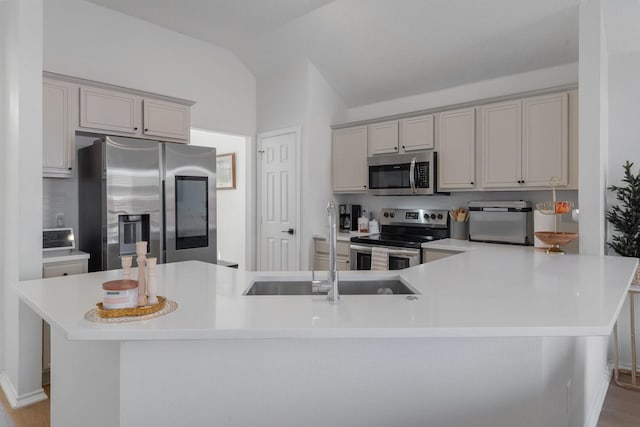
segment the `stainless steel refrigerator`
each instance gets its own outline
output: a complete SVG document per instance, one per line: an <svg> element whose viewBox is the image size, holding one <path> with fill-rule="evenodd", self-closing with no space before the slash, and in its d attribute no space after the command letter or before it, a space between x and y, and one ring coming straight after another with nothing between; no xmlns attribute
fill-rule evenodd
<svg viewBox="0 0 640 427"><path fill-rule="evenodd" d="M159 263L193 260L215 263L217 259L216 242L216 148L201 147L120 137L106 137L78 151L79 195L79 249L90 253L89 272L121 268L121 255L135 255L136 241L148 241L147 256L157 257Z"/></svg>

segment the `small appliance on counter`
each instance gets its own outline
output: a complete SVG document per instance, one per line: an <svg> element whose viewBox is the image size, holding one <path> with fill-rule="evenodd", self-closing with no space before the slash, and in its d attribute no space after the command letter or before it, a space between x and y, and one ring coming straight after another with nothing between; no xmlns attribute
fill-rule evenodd
<svg viewBox="0 0 640 427"><path fill-rule="evenodd" d="M358 219L361 215L361 205L341 204L339 207L339 232L345 232L354 231L358 229Z"/></svg>
<svg viewBox="0 0 640 427"><path fill-rule="evenodd" d="M469 205L469 240L474 241L523 245L533 245L533 212L530 201L471 201Z"/></svg>
<svg viewBox="0 0 640 427"><path fill-rule="evenodd" d="M71 250L75 249L75 240L73 230L72 228L53 228L49 229L43 229L43 243L42 250L44 251L65 250L63 249Z"/></svg>

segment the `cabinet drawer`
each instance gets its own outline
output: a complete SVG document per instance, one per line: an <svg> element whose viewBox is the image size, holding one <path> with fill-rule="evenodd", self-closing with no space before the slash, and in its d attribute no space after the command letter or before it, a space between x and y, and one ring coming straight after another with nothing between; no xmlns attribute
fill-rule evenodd
<svg viewBox="0 0 640 427"><path fill-rule="evenodd" d="M322 255L316 255L314 262L314 271L325 271L329 270L329 260L328 256ZM344 258L338 258L337 256L336 262L336 266L338 271L349 271L349 260Z"/></svg>
<svg viewBox="0 0 640 427"><path fill-rule="evenodd" d="M350 252L350 242L346 241L338 241L336 249L336 256L341 256L349 258ZM328 244L325 239L320 239L316 238L314 241L314 247L315 253L321 253L328 254L329 250Z"/></svg>
<svg viewBox="0 0 640 427"><path fill-rule="evenodd" d="M43 265L43 278L57 277L70 275L86 273L87 271L87 261L83 260L84 261L64 262L47 264Z"/></svg>
<svg viewBox="0 0 640 427"><path fill-rule="evenodd" d="M456 251L443 250L435 249L423 249L423 262L425 263L434 261L440 259L455 255L462 252Z"/></svg>

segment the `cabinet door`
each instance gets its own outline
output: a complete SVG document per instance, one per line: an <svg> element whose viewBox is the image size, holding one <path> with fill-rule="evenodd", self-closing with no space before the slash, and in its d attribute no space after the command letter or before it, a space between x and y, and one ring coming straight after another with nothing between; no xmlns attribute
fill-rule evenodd
<svg viewBox="0 0 640 427"><path fill-rule="evenodd" d="M382 122L369 125L368 130L368 135L369 155L396 153L398 152L398 121L390 121L388 122Z"/></svg>
<svg viewBox="0 0 640 427"><path fill-rule="evenodd" d="M71 86L61 83L43 80L43 177L71 177L71 168L72 148L74 143L70 120L70 100Z"/></svg>
<svg viewBox="0 0 640 427"><path fill-rule="evenodd" d="M399 130L400 140L401 152L407 152L419 150L432 149L434 148L434 115L425 115L427 116L422 116L404 119L400 120L400 132Z"/></svg>
<svg viewBox="0 0 640 427"><path fill-rule="evenodd" d="M481 107L482 169L482 187L490 188L520 187L522 179L521 166L521 142L522 138L521 125L521 100L516 100L502 103L486 105Z"/></svg>
<svg viewBox="0 0 640 427"><path fill-rule="evenodd" d="M143 133L147 136L151 136L181 140L188 142L190 138L190 107L183 105L155 100L143 99L144 111L143 119L144 123Z"/></svg>
<svg viewBox="0 0 640 427"><path fill-rule="evenodd" d="M129 94L89 87L80 87L80 127L131 134L138 132L139 114L139 98Z"/></svg>
<svg viewBox="0 0 640 427"><path fill-rule="evenodd" d="M444 190L466 189L475 188L475 108L467 108L444 112L437 115L438 188Z"/></svg>
<svg viewBox="0 0 640 427"><path fill-rule="evenodd" d="M341 129L333 131L332 171L333 183L333 191L345 193L366 193L368 180L367 169L367 126L360 126L358 127Z"/></svg>
<svg viewBox="0 0 640 427"><path fill-rule="evenodd" d="M523 129L522 152L522 179L526 187L547 187L551 177L557 177L560 185L564 186L568 185L568 93L563 93L523 99Z"/></svg>

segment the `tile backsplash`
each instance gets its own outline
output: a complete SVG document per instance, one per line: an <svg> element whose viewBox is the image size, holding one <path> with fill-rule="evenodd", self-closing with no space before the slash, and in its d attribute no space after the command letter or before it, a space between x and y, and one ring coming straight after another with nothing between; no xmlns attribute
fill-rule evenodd
<svg viewBox="0 0 640 427"><path fill-rule="evenodd" d="M43 228L70 227L77 228L77 199L75 186L73 180L52 178L45 178L43 181Z"/></svg>

